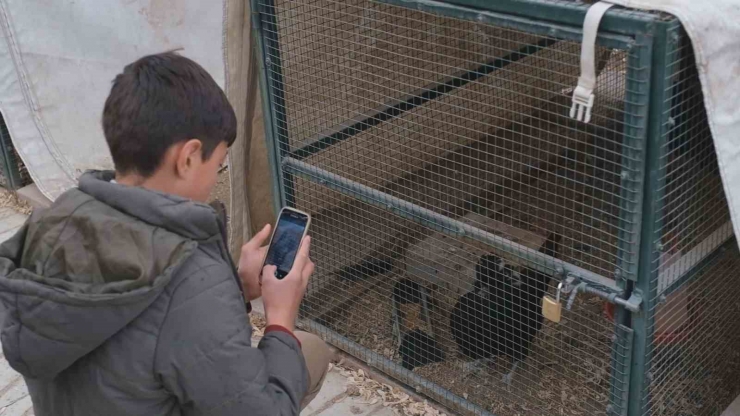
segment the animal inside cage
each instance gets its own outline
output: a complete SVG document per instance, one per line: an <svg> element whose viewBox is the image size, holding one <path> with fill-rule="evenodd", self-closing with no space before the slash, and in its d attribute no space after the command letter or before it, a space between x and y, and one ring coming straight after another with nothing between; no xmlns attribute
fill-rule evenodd
<svg viewBox="0 0 740 416"><path fill-rule="evenodd" d="M738 258L690 44L678 21L669 15L612 8L601 22L595 47L596 99L588 124L570 117L573 92L581 73L582 27L589 5L578 2L547 0L453 1L399 0L252 0L253 19L260 52L267 138L273 164L278 206L291 206L312 213L313 257L318 265L303 304L301 325L362 360L462 414L715 415L740 392L736 374L740 367L739 310L740 281L731 273Z"/></svg>

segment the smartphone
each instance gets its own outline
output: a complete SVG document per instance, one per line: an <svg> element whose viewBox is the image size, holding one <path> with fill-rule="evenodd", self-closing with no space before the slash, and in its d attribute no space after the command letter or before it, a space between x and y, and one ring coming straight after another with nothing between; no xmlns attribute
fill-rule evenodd
<svg viewBox="0 0 740 416"><path fill-rule="evenodd" d="M291 208L285 207L280 211L277 222L273 232L263 266L268 265L276 266L276 277L281 280L290 272L303 239L307 234L311 220L310 215L304 212Z"/></svg>

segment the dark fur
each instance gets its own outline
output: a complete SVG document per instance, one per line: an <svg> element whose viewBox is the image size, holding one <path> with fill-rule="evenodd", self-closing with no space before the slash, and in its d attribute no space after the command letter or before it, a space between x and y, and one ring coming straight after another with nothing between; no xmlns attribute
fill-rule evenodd
<svg viewBox="0 0 740 416"><path fill-rule="evenodd" d="M504 266L498 257L490 255L483 255L476 268L476 281L474 290L462 296L453 309L450 322L453 336L461 353L471 359L487 358L499 355L506 355L521 361L528 356L533 339L542 326L541 301L548 288L551 276L526 267L520 271L520 283L513 278L511 268ZM561 237L553 232L541 248L540 252L553 256L559 251Z"/></svg>
<svg viewBox="0 0 740 416"><path fill-rule="evenodd" d="M342 280L354 282L377 276L393 269L393 263L392 259L380 259L370 258L364 260L357 264L345 267L339 272L339 276Z"/></svg>
<svg viewBox="0 0 740 416"><path fill-rule="evenodd" d="M421 301L421 288L418 283L409 279L403 279L394 284L393 295L393 300L397 305L410 304L419 304Z"/></svg>
<svg viewBox="0 0 740 416"><path fill-rule="evenodd" d="M404 335L401 344L399 351L402 357L402 366L407 369L411 370L418 367L437 362L442 362L445 358L445 354L438 344L435 339L430 336L420 329L417 329Z"/></svg>

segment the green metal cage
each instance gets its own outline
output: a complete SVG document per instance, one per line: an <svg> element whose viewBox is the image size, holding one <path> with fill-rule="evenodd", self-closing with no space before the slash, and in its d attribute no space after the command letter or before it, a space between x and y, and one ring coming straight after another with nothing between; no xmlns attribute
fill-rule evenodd
<svg viewBox="0 0 740 416"><path fill-rule="evenodd" d="M582 27L589 4L551 0L348 0L252 0L253 24L259 52L267 142L272 164L277 207L290 206L312 213L313 256L317 265L301 311L300 325L383 372L462 414L673 415L717 415L739 394L740 346L740 281L734 272L738 256L689 40L674 16L617 8L609 10L600 24L596 52L598 77L593 118L588 125L570 118L571 96L580 74ZM541 317L542 298L559 296L563 315L558 323Z"/></svg>
<svg viewBox="0 0 740 416"><path fill-rule="evenodd" d="M0 186L9 190L16 190L32 182L27 170L25 166L13 146L8 128L2 114L0 114Z"/></svg>

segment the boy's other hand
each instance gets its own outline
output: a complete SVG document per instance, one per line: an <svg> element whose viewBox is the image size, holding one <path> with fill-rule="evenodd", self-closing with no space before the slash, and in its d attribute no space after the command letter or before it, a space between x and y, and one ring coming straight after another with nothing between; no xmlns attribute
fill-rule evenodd
<svg viewBox="0 0 740 416"><path fill-rule="evenodd" d="M314 270L314 264L309 257L311 238L306 236L303 241L290 272L282 280L275 278L276 266L269 265L264 268L262 274L262 294L266 317L267 325L278 325L293 331L300 304L303 298L310 277Z"/></svg>
<svg viewBox="0 0 740 416"><path fill-rule="evenodd" d="M245 292L245 296L247 301L255 300L261 296L260 274L265 255L268 248L266 244L270 236L271 227L268 223L263 229L254 236L250 241L243 245L239 262L238 272Z"/></svg>

